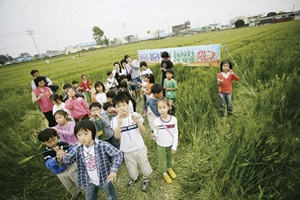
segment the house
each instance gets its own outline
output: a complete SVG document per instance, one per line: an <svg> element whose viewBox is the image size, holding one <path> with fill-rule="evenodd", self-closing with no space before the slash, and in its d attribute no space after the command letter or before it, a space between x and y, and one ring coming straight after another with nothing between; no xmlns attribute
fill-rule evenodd
<svg viewBox="0 0 300 200"><path fill-rule="evenodd" d="M255 26L259 25L260 20L262 16L260 13L259 15L255 15L248 17L249 25L250 26Z"/></svg>
<svg viewBox="0 0 300 200"><path fill-rule="evenodd" d="M172 26L172 32L175 34L177 34L181 32L181 31L185 31L191 29L191 24L189 20L187 21L183 24Z"/></svg>
<svg viewBox="0 0 300 200"><path fill-rule="evenodd" d="M295 11L292 13L296 16L294 16L294 20L300 20L300 10L296 11Z"/></svg>

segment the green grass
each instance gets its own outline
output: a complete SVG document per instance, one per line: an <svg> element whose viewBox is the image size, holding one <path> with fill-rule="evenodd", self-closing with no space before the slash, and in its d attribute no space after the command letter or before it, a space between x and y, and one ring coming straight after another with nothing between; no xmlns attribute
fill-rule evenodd
<svg viewBox="0 0 300 200"><path fill-rule="evenodd" d="M233 102L234 116L224 119L218 117L219 100L217 96L216 76L220 68L175 66L175 78L178 83L176 118L177 116L180 135L178 152L175 156L175 167L178 177L171 185L166 185L156 170L151 177L151 184L148 193L140 192L140 182L131 188L126 187L128 172L123 164L119 170L116 185L118 199L210 199L299 199L300 153L299 127L300 121L300 109L298 103L300 96L299 66L300 60L300 20L278 24L246 28L143 42L85 52L85 56L72 59L72 55L50 58L50 65L41 60L15 65L1 67L1 98L0 112L1 116L0 155L0 199L67 199L67 193L58 179L44 167L42 155L35 156L22 165L18 165L19 161L42 152L43 148L33 135L33 131L45 127L44 117L38 110L38 106L32 104L30 83L32 78L29 72L33 69L38 69L42 75L47 75L58 85L80 79L80 74L85 73L92 82L106 80L106 71L111 70L113 62L118 61L126 54L136 57L137 50L144 49L202 45L220 43L230 51L225 54L222 47L222 59L227 58L235 62L234 70L242 79L234 84ZM157 163L156 146L147 133L144 137L147 146L150 163L155 170ZM157 78L156 82L160 83L160 73L158 65L150 66ZM102 200L104 194L99 192ZM138 108L141 112L141 102Z"/></svg>

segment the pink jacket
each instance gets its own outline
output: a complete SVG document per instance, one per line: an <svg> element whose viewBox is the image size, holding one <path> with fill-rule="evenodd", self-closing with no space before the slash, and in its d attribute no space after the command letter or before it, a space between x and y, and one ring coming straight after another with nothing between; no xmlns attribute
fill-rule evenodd
<svg viewBox="0 0 300 200"><path fill-rule="evenodd" d="M89 115L90 115L90 111L88 106L86 102L83 98L79 97L75 99L68 99L65 103L65 108L66 108L71 111L71 116L76 119L82 119L84 116Z"/></svg>

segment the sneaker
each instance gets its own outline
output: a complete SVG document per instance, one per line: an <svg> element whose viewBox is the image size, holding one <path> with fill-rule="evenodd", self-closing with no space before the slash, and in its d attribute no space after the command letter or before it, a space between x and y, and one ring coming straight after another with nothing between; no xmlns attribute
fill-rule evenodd
<svg viewBox="0 0 300 200"><path fill-rule="evenodd" d="M144 179L142 181L142 186L141 190L144 192L146 192L150 181L150 179L148 178Z"/></svg>
<svg viewBox="0 0 300 200"><path fill-rule="evenodd" d="M69 200L78 200L79 199L82 192L81 191L75 196L71 197L71 199Z"/></svg>
<svg viewBox="0 0 300 200"><path fill-rule="evenodd" d="M172 170L174 169L170 169L167 171L171 178L174 179L176 178L176 173Z"/></svg>
<svg viewBox="0 0 300 200"><path fill-rule="evenodd" d="M163 174L163 179L169 184L173 183L172 182L172 180L168 174L164 175Z"/></svg>
<svg viewBox="0 0 300 200"><path fill-rule="evenodd" d="M138 179L135 180L131 179L130 179L127 184L127 186L130 186L137 182Z"/></svg>

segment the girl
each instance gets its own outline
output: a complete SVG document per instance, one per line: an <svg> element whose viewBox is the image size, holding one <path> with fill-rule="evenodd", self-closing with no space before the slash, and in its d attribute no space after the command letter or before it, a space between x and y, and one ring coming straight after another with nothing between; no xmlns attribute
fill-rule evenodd
<svg viewBox="0 0 300 200"><path fill-rule="evenodd" d="M113 65L114 69L112 70L113 76L115 79L116 81L117 79L118 83L120 82L120 78L121 72L120 64L117 62L116 61Z"/></svg>
<svg viewBox="0 0 300 200"><path fill-rule="evenodd" d="M71 145L74 144L78 143L78 141L74 133L75 122L71 121L68 121L68 114L66 111L62 110L59 110L54 113L54 117L56 121L58 124L57 126L53 127L56 131L58 134L60 138L60 141L65 142Z"/></svg>
<svg viewBox="0 0 300 200"><path fill-rule="evenodd" d="M71 119L71 114L69 110L65 108L65 103L61 101L61 100L58 94L52 94L49 99L50 99L50 101L54 104L52 112L53 112L53 115L57 112L55 111L62 110L66 111L68 115L68 119Z"/></svg>
<svg viewBox="0 0 300 200"><path fill-rule="evenodd" d="M178 135L177 118L169 114L170 105L167 98L162 98L157 101L157 106L159 114L160 112L160 117L156 118L153 123L153 132L152 136L156 141L157 145L158 157L158 172L162 174L164 179L168 184L172 183L172 179L176 179L176 175L172 168L173 166L173 154L175 154L177 149L178 139Z"/></svg>
<svg viewBox="0 0 300 200"><path fill-rule="evenodd" d="M95 84L95 88L96 92L95 97L96 102L99 102L101 105L102 107L104 103L107 102L107 98L105 92L105 87L103 83L99 81L98 80Z"/></svg>
<svg viewBox="0 0 300 200"><path fill-rule="evenodd" d="M83 98L79 97L76 97L76 92L74 88L70 87L69 89L68 87L67 93L69 97L69 99L65 102L65 106L71 113L71 115L74 119L76 123L80 120L85 119L89 119L90 111L88 106L86 102Z"/></svg>

